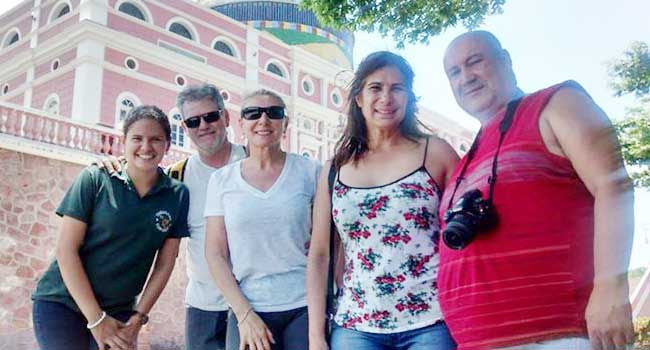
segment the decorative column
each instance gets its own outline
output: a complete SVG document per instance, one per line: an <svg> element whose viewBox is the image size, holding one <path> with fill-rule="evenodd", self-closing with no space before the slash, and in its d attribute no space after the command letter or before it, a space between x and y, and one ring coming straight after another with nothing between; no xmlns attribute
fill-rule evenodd
<svg viewBox="0 0 650 350"><path fill-rule="evenodd" d="M102 63L104 60L104 55L105 47L103 43L92 39L83 39L77 48L77 59L80 63L75 69L72 112L71 119L94 123L98 123L100 119L103 78L103 72ZM107 24L108 12L108 0L81 0L79 7L80 18L80 22L88 21L92 21L105 26Z"/></svg>
<svg viewBox="0 0 650 350"><path fill-rule="evenodd" d="M41 0L34 0L33 7L31 11L32 24L30 32L31 37L30 40L30 50L34 51L37 47L38 43L38 32L41 13ZM23 105L26 107L32 107L33 87L33 82L35 74L35 63L33 59L26 71L26 87L25 91L23 95ZM40 108L40 106L36 106L36 108Z"/></svg>

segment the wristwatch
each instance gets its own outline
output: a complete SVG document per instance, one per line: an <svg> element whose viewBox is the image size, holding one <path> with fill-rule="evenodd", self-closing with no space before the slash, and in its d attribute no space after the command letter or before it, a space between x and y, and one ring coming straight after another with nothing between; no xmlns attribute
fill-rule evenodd
<svg viewBox="0 0 650 350"><path fill-rule="evenodd" d="M149 319L148 315L136 310L134 310L134 315L138 315L140 319L140 325L142 325L142 326L148 323Z"/></svg>

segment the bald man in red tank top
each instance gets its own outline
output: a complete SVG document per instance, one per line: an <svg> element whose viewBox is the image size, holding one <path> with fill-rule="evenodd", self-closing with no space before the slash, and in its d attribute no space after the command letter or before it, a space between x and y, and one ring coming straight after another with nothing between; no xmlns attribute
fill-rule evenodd
<svg viewBox="0 0 650 350"><path fill-rule="evenodd" d="M518 349L623 349L634 340L626 274L633 237L633 188L623 164L617 139L608 118L580 85L570 80L527 95L518 87L509 54L490 32L476 31L463 34L452 41L444 56L444 67L457 102L466 112L480 121L481 129L470 152L461 160L444 193L440 208L440 218L450 209L442 228L442 236L446 244L440 245L439 300L446 321L460 349L514 347ZM471 190L480 190L480 197L472 197ZM491 226L486 224L491 217L497 220ZM511 101L518 101L518 105L507 108Z"/></svg>

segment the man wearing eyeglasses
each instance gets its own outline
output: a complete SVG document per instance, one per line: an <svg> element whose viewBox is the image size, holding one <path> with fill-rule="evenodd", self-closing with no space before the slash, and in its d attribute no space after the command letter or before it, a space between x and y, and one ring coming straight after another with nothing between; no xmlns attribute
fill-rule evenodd
<svg viewBox="0 0 650 350"><path fill-rule="evenodd" d="M216 170L230 163L246 157L245 147L230 143L226 136L226 129L229 124L229 114L225 108L223 99L217 88L209 83L196 86L189 86L179 93L177 100L177 106L183 118L182 126L198 151L187 159L174 164L170 169L170 175L184 182L190 192L190 204L188 216L188 222L191 234L187 246L187 272L189 280L186 291L186 350L208 350L223 349L225 345L227 306L221 294L215 285L208 269L204 253L205 229L203 217L207 187L211 174Z"/></svg>

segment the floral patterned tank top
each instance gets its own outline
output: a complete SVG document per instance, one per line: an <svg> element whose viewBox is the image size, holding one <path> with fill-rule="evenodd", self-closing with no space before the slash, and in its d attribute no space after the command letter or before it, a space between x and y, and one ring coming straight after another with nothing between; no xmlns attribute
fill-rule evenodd
<svg viewBox="0 0 650 350"><path fill-rule="evenodd" d="M440 197L440 189L423 164L420 168L398 180L382 186L363 188L347 186L338 179L334 185L332 197L332 215L343 244L345 255L345 265L342 289L337 299L337 309L334 319L339 326L360 331L375 333L394 333L417 329L433 324L443 318L438 304L436 280L439 260L437 239L439 227L437 214Z"/></svg>

